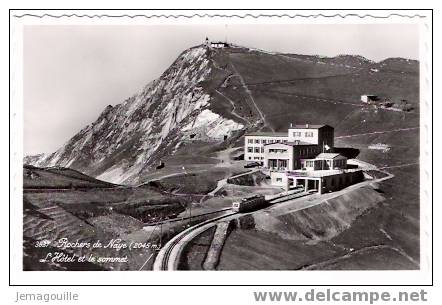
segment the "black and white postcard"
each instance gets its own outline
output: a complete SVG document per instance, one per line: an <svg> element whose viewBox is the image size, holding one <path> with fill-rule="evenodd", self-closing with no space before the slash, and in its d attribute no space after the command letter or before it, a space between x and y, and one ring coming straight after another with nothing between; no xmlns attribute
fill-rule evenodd
<svg viewBox="0 0 442 305"><path fill-rule="evenodd" d="M11 277L16 283L77 284L243 284L305 284L423 284L431 282L432 258L432 179L431 12L348 12L345 18L334 12L265 12L117 11L107 12L22 11L11 12L11 113L13 189L11 195ZM130 277L121 275L123 271L133 271Z"/></svg>

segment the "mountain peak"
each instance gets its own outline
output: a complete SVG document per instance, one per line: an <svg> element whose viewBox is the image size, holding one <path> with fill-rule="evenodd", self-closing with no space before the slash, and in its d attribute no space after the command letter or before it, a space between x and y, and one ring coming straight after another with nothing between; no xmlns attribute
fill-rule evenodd
<svg viewBox="0 0 442 305"><path fill-rule="evenodd" d="M28 158L31 164L38 159L40 166L60 166L69 167L80 170L106 181L119 183L126 182L135 182L142 171L149 170L162 155L169 154L183 143L191 135L200 134L205 141L220 140L234 131L243 128L242 125L209 110L211 96L202 83L209 79L212 72L207 47L199 45L188 49L182 52L169 68L157 79L147 84L143 89L120 104L114 106L108 105L99 116L96 121L84 128L57 151L49 156L41 156L37 158Z"/></svg>

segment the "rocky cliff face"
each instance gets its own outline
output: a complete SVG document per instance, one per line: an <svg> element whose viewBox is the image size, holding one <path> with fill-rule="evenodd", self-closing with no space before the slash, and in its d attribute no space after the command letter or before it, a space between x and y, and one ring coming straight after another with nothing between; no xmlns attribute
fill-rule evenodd
<svg viewBox="0 0 442 305"><path fill-rule="evenodd" d="M166 154L172 152L187 138L196 134L204 137L206 141L221 139L244 127L241 123L225 118L209 109L211 98L204 86L204 82L209 78L212 70L209 50L202 46L198 46L187 50L181 54L173 64L165 71L161 77L151 82L138 93L116 106L107 106L96 121L84 128L54 153L47 155L32 156L25 158L25 162L38 166L58 166L74 168L103 180L116 183L136 183L139 173L153 166L153 161L158 154Z"/></svg>

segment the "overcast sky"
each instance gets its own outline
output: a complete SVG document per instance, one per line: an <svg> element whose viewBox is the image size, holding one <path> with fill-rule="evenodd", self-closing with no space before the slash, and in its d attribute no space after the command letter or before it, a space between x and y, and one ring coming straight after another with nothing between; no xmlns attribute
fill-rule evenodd
<svg viewBox="0 0 442 305"><path fill-rule="evenodd" d="M182 51L192 46L202 43L207 35L212 40L227 40L236 44L273 51L302 54L315 54L329 56L344 54L356 54L377 61L390 57L401 57L418 59L418 27L414 25L246 25L138 26L25 26L24 34L24 154L34 154L44 152L53 152L83 127L94 121L106 106L118 104L138 91L147 83L160 76Z"/></svg>

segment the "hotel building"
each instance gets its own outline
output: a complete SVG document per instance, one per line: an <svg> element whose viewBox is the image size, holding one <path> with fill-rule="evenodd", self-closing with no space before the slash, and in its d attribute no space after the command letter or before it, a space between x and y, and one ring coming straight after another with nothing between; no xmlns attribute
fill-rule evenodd
<svg viewBox="0 0 442 305"><path fill-rule="evenodd" d="M333 153L334 139L334 128L327 125L306 125L291 125L286 133L254 132L245 135L245 150L244 157L246 161L260 163L263 171L267 173L270 177L272 185L284 187L288 189L302 185L306 190L315 189L320 193L337 190L359 181L363 179L360 169L347 170L347 158L337 153Z"/></svg>
<svg viewBox="0 0 442 305"><path fill-rule="evenodd" d="M287 133L281 132L276 133L268 132L260 132L250 133L245 135L245 141L244 160L259 162L266 168L286 168L291 170L296 169L301 167L301 159L308 159L314 157L325 150L325 147L333 148L334 142L334 128L327 125L309 125L311 124L295 125L292 124Z"/></svg>

